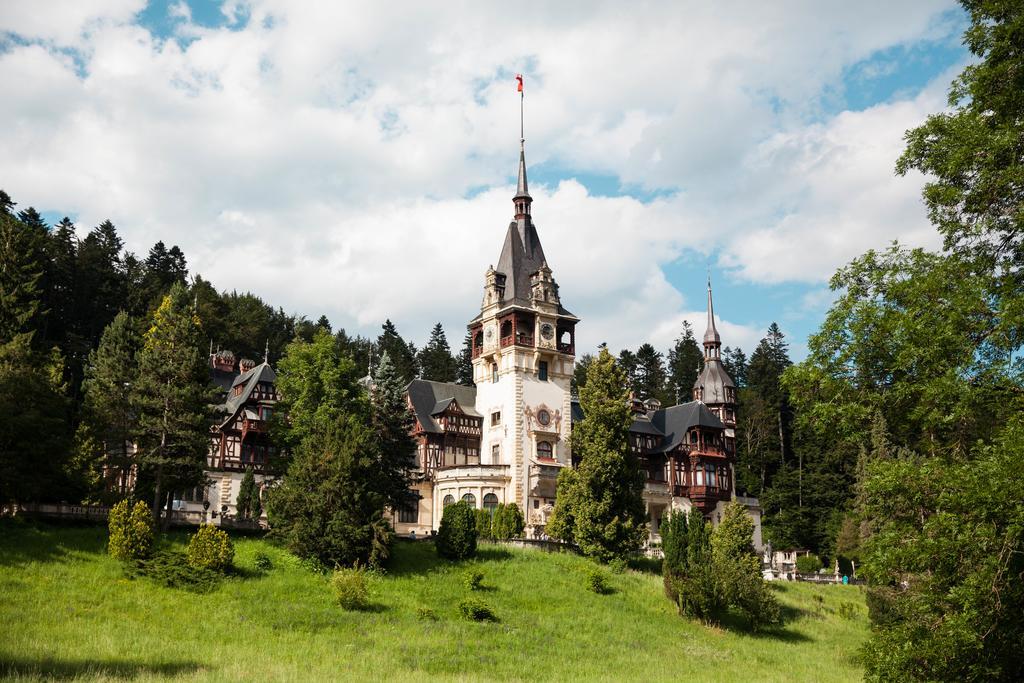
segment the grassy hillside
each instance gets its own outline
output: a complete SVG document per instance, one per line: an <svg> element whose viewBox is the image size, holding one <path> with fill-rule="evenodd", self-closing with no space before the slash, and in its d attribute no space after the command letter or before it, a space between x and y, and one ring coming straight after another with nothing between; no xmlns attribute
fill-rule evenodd
<svg viewBox="0 0 1024 683"><path fill-rule="evenodd" d="M289 554L260 539L236 539L238 575L225 580L214 593L197 594L161 587L147 579L127 579L120 565L104 554L105 529L93 527L55 528L2 523L0 533L0 674L20 678L235 680L383 679L442 680L672 680L845 681L861 679L855 653L868 629L861 595L855 587L780 585L778 595L791 620L776 633L757 635L704 627L680 618L663 595L660 576L632 571L611 577L614 593L600 596L584 589L583 575L591 563L577 556L483 546L479 560L458 565L437 561L430 543L399 543L388 575L372 579L374 608L369 612L347 613L333 605L326 579L305 569ZM470 566L484 572L486 590L475 594L493 606L500 623L471 623L460 619L457 603L470 593L462 582ZM261 549L273 558L274 568L263 575L254 569L253 555ZM841 619L836 611L844 600L857 604L857 618ZM433 609L437 620L418 617L420 607ZM184 535L172 537L171 543L183 544Z"/></svg>

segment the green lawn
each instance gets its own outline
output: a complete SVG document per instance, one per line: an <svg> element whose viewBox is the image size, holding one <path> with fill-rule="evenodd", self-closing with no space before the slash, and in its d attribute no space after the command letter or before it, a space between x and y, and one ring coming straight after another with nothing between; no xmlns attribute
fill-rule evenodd
<svg viewBox="0 0 1024 683"><path fill-rule="evenodd" d="M783 630L761 635L705 627L679 617L664 596L660 576L632 571L612 576L613 594L600 596L585 590L583 576L590 562L575 556L483 546L478 561L456 565L438 561L430 543L398 543L388 575L372 578L373 611L346 613L332 604L327 579L304 569L286 552L260 539L237 538L235 563L240 571L210 594L196 594L161 587L147 579L128 579L118 563L105 555L106 529L95 527L48 527L0 522L0 674L17 679L108 680L140 679L225 680L540 680L848 681L862 678L855 654L868 629L860 589L840 586L778 585L778 595L790 619ZM470 566L484 571L486 590L475 594L493 606L500 623L472 623L462 620L456 605L469 593L462 581ZM253 556L260 549L271 556L275 568L261 575L253 567ZM843 601L856 602L857 618L841 619L836 610ZM434 609L437 621L418 618L419 607ZM169 542L183 544L185 535L176 535Z"/></svg>

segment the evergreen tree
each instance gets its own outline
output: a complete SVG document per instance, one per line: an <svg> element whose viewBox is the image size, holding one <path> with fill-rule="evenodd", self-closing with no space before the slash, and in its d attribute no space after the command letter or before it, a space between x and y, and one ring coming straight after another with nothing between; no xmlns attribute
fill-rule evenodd
<svg viewBox="0 0 1024 683"><path fill-rule="evenodd" d="M472 333L467 331L463 346L455 360L455 382L464 386L475 386L473 374L472 355Z"/></svg>
<svg viewBox="0 0 1024 683"><path fill-rule="evenodd" d="M379 468L375 463L377 451L371 434L360 415L345 413L337 416L333 423L318 426L302 438L284 479L269 492L268 513L273 534L284 541L289 550L304 558L315 558L329 567L350 567L358 564L380 566L386 561L392 533L383 513L386 502L372 478ZM365 403L365 397L355 401Z"/></svg>
<svg viewBox="0 0 1024 683"><path fill-rule="evenodd" d="M42 277L42 266L36 258L37 254L33 246L33 237L18 221L8 214L0 214L0 343L7 343L21 336L25 343L31 343L38 328L42 295L39 284Z"/></svg>
<svg viewBox="0 0 1024 683"><path fill-rule="evenodd" d="M636 383L635 388L638 397L643 399L654 398L661 401L663 405L670 405L674 397L671 392L666 391L667 379L663 356L650 343L645 343L639 347L635 356L636 362Z"/></svg>
<svg viewBox="0 0 1024 683"><path fill-rule="evenodd" d="M405 396L405 386L391 362L389 356L385 353L376 369L370 394L371 404L371 430L373 442L377 451L375 462L376 471L371 473L372 483L383 502L393 509L402 508L414 499L409 489L411 483L410 476L416 465L417 444L411 435L416 421Z"/></svg>
<svg viewBox="0 0 1024 683"><path fill-rule="evenodd" d="M79 336L87 342L87 349L94 348L98 342L103 330L124 306L126 290L126 283L121 255L123 243L112 223L108 220L93 228L81 242L78 252L78 283L76 307L78 313L76 324Z"/></svg>
<svg viewBox="0 0 1024 683"><path fill-rule="evenodd" d="M138 377L133 388L139 419L140 460L152 478L154 487L153 511L155 520L159 521L161 507L166 503L169 509L172 491L203 484L209 440L207 419L209 402L213 397L209 389L208 369L204 351L200 351L202 333L199 319L192 310L193 305L184 286L176 282L156 311L138 354Z"/></svg>
<svg viewBox="0 0 1024 683"><path fill-rule="evenodd" d="M134 384L138 375L136 359L141 345L134 321L122 310L104 331L98 347L90 353L83 384L84 396L84 419L92 436L99 439L108 464L126 473L132 465L129 447L135 441L139 426L134 402L135 390ZM120 490L120 496L130 495L131 491Z"/></svg>
<svg viewBox="0 0 1024 683"><path fill-rule="evenodd" d="M629 392L636 394L638 393L638 363L635 354L628 349L622 349L618 357L617 363L623 374L626 386Z"/></svg>
<svg viewBox="0 0 1024 683"><path fill-rule="evenodd" d="M188 272L185 257L178 246L173 246L168 250L162 241L158 241L150 250L143 264L143 277L142 288L143 292L142 301L147 307L162 299L171 286L176 283L185 284Z"/></svg>
<svg viewBox="0 0 1024 683"><path fill-rule="evenodd" d="M443 382L454 382L456 378L456 361L452 355L442 326L440 322L433 327L428 342L419 353L418 362L421 379Z"/></svg>
<svg viewBox="0 0 1024 683"><path fill-rule="evenodd" d="M353 416L362 424L366 424L369 414L369 406L365 394L358 381L362 374L350 357L344 353L336 338L324 330L319 330L311 343L296 338L288 346L277 366L277 388L281 397L271 420L271 434L284 451L298 447L301 442L315 434L324 437L330 429L347 416ZM338 446L339 441L335 439L331 442Z"/></svg>
<svg viewBox="0 0 1024 683"><path fill-rule="evenodd" d="M748 361L742 349L738 347L734 349L727 346L722 351L721 360L724 368L729 375L733 380L738 389L747 386L747 377Z"/></svg>
<svg viewBox="0 0 1024 683"><path fill-rule="evenodd" d="M586 378L588 370L594 359L593 354L586 353L575 360L574 370L571 382L571 391L574 396L578 396L581 389L586 383Z"/></svg>
<svg viewBox="0 0 1024 683"><path fill-rule="evenodd" d="M241 482L238 495L236 501L236 508L238 517L245 520L258 520L262 513L262 504L259 487L256 483L252 467L248 467Z"/></svg>
<svg viewBox="0 0 1024 683"><path fill-rule="evenodd" d="M703 353L695 338L689 321L684 320L682 324L682 333L676 341L668 356L668 381L670 390L672 394L669 404L677 404L691 401L693 387L699 372L703 365Z"/></svg>
<svg viewBox="0 0 1024 683"><path fill-rule="evenodd" d="M48 244L50 268L50 300L48 306L51 312L51 319L49 327L49 341L60 345L66 356L77 344L77 340L72 338L73 330L75 294L77 286L77 259L78 241L73 224L66 216L55 227Z"/></svg>
<svg viewBox="0 0 1024 683"><path fill-rule="evenodd" d="M417 377L416 355L413 347L399 335L393 323L388 318L382 326L382 332L375 343L376 353L382 356L386 353L390 358L398 375L406 384Z"/></svg>
<svg viewBox="0 0 1024 683"><path fill-rule="evenodd" d="M617 558L623 558L639 549L646 535L645 510L642 495L644 485L638 462L629 445L629 429L633 421L624 374L605 348L588 369L586 385L581 389L580 398L584 419L574 427L571 438L573 455L580 460L578 469L565 469L559 474L555 508L546 532L551 536L576 543L584 553L605 562Z"/></svg>
<svg viewBox="0 0 1024 683"><path fill-rule="evenodd" d="M373 369L371 360L374 356L373 342L369 339L361 336L349 337L344 329L339 329L335 336L342 354L351 358L359 372L369 375Z"/></svg>

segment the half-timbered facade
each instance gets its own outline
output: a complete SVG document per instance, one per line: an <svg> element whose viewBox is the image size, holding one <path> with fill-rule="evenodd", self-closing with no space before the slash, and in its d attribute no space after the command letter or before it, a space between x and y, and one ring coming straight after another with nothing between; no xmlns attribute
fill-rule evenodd
<svg viewBox="0 0 1024 683"><path fill-rule="evenodd" d="M251 468L257 482L261 487L275 476L270 467L274 454L274 448L268 433L269 420L277 402L276 374L267 361L259 364L246 359L237 360L229 351L220 351L210 357L211 380L222 390L222 402L214 410L215 419L210 428L210 442L206 471L207 485L183 494L175 506L186 511L204 511L214 524L226 516L232 518L236 513L236 503L242 479L246 471Z"/></svg>

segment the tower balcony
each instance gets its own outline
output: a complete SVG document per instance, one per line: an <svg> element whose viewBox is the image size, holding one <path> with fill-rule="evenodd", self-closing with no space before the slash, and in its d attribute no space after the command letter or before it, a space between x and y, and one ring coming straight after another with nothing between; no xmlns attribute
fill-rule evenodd
<svg viewBox="0 0 1024 683"><path fill-rule="evenodd" d="M535 347L534 335L520 332L515 334L508 335L501 338L500 343L501 347L516 346Z"/></svg>

